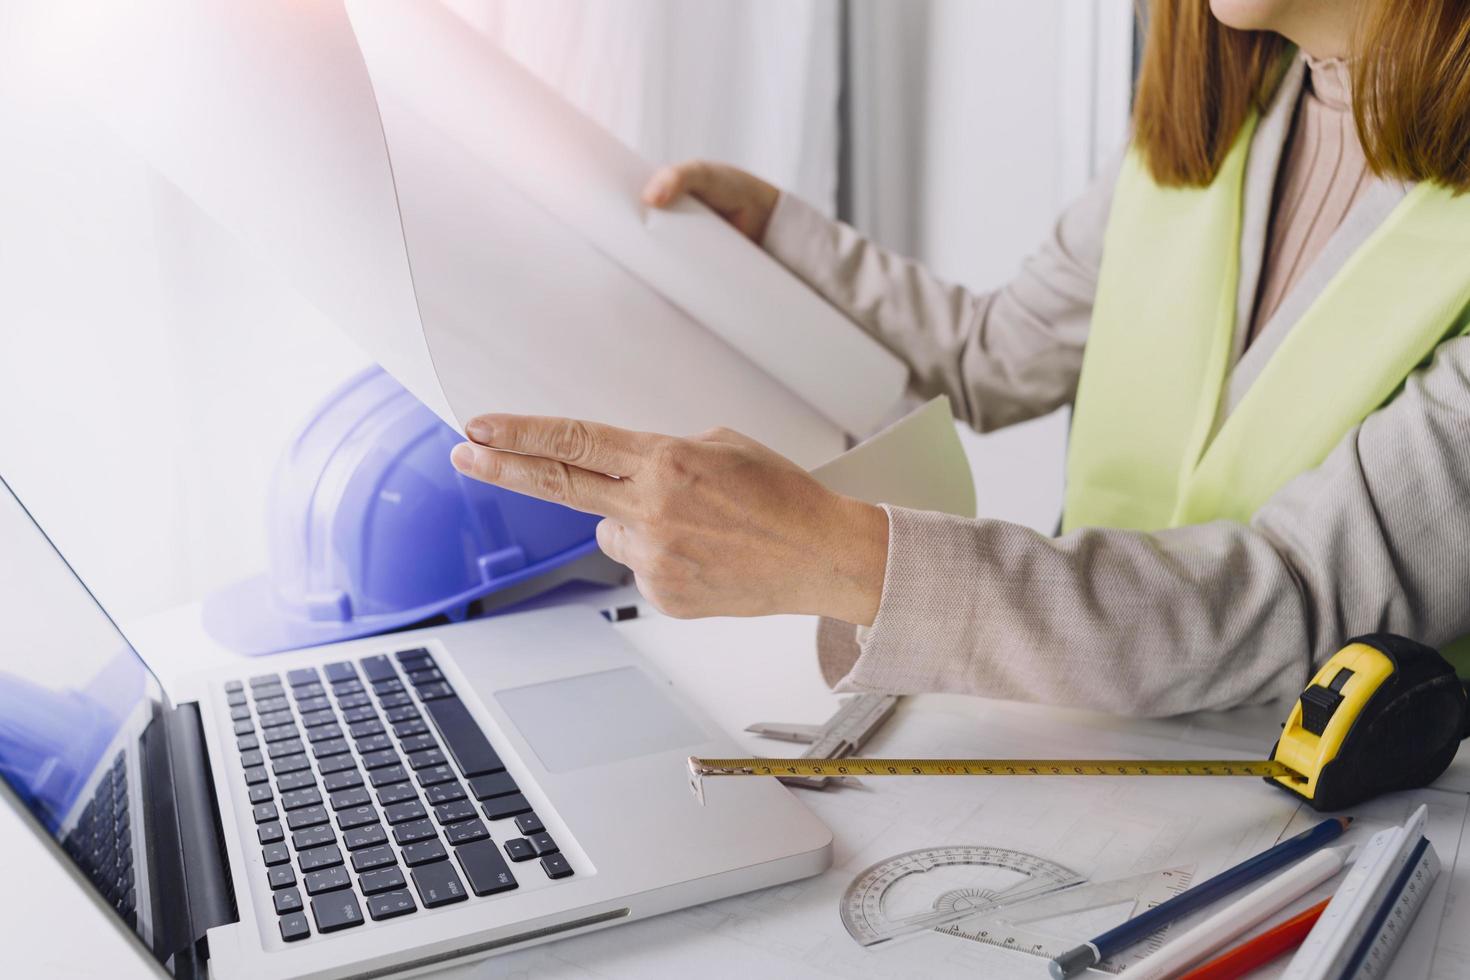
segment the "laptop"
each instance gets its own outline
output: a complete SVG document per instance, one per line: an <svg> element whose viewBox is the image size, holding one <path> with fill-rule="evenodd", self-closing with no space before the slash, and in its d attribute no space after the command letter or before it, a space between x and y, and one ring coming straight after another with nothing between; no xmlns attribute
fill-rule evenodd
<svg viewBox="0 0 1470 980"><path fill-rule="evenodd" d="M178 977L373 977L480 958L819 873L830 864L831 833L777 781L752 780L714 806L700 807L688 790L687 756L737 756L738 749L591 609L554 609L361 640L238 663L238 669L204 673L167 693L12 492L0 479L0 796L22 812L48 849L163 967Z"/></svg>

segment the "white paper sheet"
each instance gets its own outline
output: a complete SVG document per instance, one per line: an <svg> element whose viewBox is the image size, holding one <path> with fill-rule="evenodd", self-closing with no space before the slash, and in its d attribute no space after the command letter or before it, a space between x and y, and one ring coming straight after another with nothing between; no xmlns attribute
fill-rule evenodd
<svg viewBox="0 0 1470 980"><path fill-rule="evenodd" d="M972 473L956 431L948 398L940 395L848 452L814 469L812 474L828 488L873 503L887 503L919 510L938 511L964 517L975 517L976 497Z"/></svg>
<svg viewBox="0 0 1470 980"><path fill-rule="evenodd" d="M407 225L416 221L418 181L444 181L444 174L399 166L401 153L418 152L427 127L463 148L478 175L499 177L606 257L711 331L848 433L863 434L877 425L901 395L907 372L899 361L758 248L699 203L687 200L665 212L647 208L638 197L654 168L440 4L349 0L348 8L379 102ZM675 371L681 365L629 324L604 317L568 330L562 341L578 351L589 332L610 329L622 333L651 360ZM447 390L454 390L455 360L435 357ZM421 300L421 307L433 347L439 309ZM424 222L425 238L454 218L438 211ZM501 221L494 231L516 235L524 226ZM474 302L472 291L456 295L456 302ZM410 232L410 253L416 252L415 236ZM567 288L585 288L568 277Z"/></svg>

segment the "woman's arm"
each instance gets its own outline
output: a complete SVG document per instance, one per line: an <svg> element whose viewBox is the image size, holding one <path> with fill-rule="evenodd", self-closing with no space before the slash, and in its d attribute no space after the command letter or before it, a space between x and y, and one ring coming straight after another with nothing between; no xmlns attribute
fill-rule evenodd
<svg viewBox="0 0 1470 980"><path fill-rule="evenodd" d="M880 248L850 227L825 217L797 198L730 166L696 162L663 169L650 184L644 199L658 206L687 191L700 198L909 364L913 391L925 397L947 393L957 415L982 432L1048 413L1074 397L1094 297L1103 236L1118 166L1111 166L1059 219L1050 238L1026 261L1015 279L994 292L973 292L938 279L915 262Z"/></svg>
<svg viewBox="0 0 1470 980"><path fill-rule="evenodd" d="M1390 629L1438 646L1470 633L1470 338L1443 343L1431 366L1413 375L1400 395L1347 436L1320 467L1295 479L1259 510L1249 526L1220 522L1153 533L1085 529L1053 540L1008 523L889 508L890 534L882 595L875 620L844 657L839 637L827 636L824 672L841 690L948 691L1094 707L1125 713L1159 715L1295 696L1318 665L1354 634Z"/></svg>

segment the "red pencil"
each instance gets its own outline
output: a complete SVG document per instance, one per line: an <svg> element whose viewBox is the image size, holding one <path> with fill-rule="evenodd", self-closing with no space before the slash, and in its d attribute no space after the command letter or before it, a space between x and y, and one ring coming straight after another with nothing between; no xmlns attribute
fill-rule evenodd
<svg viewBox="0 0 1470 980"><path fill-rule="evenodd" d="M1330 900L1324 900L1310 908L1212 960L1180 976L1177 980L1234 980L1273 960L1302 943Z"/></svg>

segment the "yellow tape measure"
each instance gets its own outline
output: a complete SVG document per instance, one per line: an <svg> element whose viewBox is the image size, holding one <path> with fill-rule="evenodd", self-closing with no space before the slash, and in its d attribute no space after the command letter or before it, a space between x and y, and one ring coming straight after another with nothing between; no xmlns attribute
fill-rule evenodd
<svg viewBox="0 0 1470 980"><path fill-rule="evenodd" d="M912 759L888 758L689 758L691 785L702 803L705 777L738 776L874 777L885 776L1258 776L1307 800L1316 810L1337 810L1388 791L1427 785L1440 775L1454 757L1470 715L1465 688L1450 665L1433 649L1389 633L1355 638L1321 668L1295 704L1269 760Z"/></svg>

